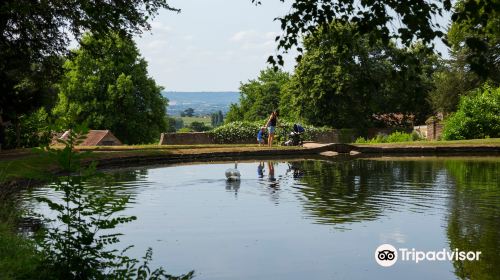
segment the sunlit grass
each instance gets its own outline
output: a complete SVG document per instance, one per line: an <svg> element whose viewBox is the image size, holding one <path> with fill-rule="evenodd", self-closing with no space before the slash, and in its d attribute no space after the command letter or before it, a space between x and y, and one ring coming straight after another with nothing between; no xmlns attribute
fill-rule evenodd
<svg viewBox="0 0 500 280"><path fill-rule="evenodd" d="M196 122L200 122L205 124L206 126L211 127L211 118L208 116L204 116L206 117L180 117L183 121L185 127L188 127L191 123Z"/></svg>
<svg viewBox="0 0 500 280"><path fill-rule="evenodd" d="M487 139L476 139L464 140L442 141L428 141L424 140L418 141L398 142L390 143L353 143L353 145L366 146L364 145L373 146L385 146L383 147L392 146L480 146L491 145L495 146L500 145L500 138L491 138Z"/></svg>

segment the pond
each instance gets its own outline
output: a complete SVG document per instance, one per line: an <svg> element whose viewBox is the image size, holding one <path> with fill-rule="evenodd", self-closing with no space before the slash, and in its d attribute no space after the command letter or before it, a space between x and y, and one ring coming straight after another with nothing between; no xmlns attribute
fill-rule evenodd
<svg viewBox="0 0 500 280"><path fill-rule="evenodd" d="M148 247L153 247L153 266L164 266L169 273L180 274L195 270L196 279L445 279L493 279L500 274L500 157L485 158L396 158L320 160L283 160L256 162L240 162L241 182L227 182L224 175L225 169L234 167L234 163L193 164L109 171L121 193L131 194L131 200L124 214L137 216L137 220L120 226L117 230L122 233L120 246L134 245L129 254L140 258ZM481 251L479 260L403 261L401 251L397 262L392 267L382 267L375 260L375 249L384 242L398 248L420 251ZM33 196L59 197L51 188L45 187L23 193L25 205L50 215L48 210L36 203Z"/></svg>

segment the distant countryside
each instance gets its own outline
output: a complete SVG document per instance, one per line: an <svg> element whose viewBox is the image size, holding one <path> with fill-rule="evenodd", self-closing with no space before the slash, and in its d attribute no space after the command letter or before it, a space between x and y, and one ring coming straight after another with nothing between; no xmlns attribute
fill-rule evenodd
<svg viewBox="0 0 500 280"><path fill-rule="evenodd" d="M168 107L167 112L170 120L174 125L175 131L185 132L196 131L205 131L223 124L223 117L229 110L230 104L238 102L240 94L239 92L162 92L162 95L168 99ZM218 114L217 117L222 116L220 119L215 119L213 114ZM187 109L193 109L192 112Z"/></svg>

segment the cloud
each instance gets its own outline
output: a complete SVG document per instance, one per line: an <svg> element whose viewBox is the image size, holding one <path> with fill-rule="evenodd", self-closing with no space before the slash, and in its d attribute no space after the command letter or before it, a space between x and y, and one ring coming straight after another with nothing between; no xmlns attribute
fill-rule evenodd
<svg viewBox="0 0 500 280"><path fill-rule="evenodd" d="M164 24L160 22L155 22L155 21L151 23L151 31L154 33L158 32L161 33L169 33L173 31L173 29L171 26L167 25Z"/></svg>
<svg viewBox="0 0 500 280"><path fill-rule="evenodd" d="M229 41L234 43L239 44L241 49L247 51L254 50L263 51L261 50L272 51L275 47L275 43L274 39L279 34L275 32L261 32L254 30L243 30L233 34L229 39Z"/></svg>
<svg viewBox="0 0 500 280"><path fill-rule="evenodd" d="M261 32L254 30L244 30L237 32L231 36L230 41L237 42L259 41L266 40L273 40L274 42L274 38L279 34L276 32Z"/></svg>
<svg viewBox="0 0 500 280"><path fill-rule="evenodd" d="M231 36L230 41L237 42L248 41L246 40L252 39L258 36L258 32L254 30L243 30L245 31L240 31Z"/></svg>
<svg viewBox="0 0 500 280"><path fill-rule="evenodd" d="M193 41L194 40L194 36L192 35L184 35L182 38L187 41Z"/></svg>
<svg viewBox="0 0 500 280"><path fill-rule="evenodd" d="M164 40L159 39L155 40L151 40L144 44L144 49L150 51L158 51L163 49L167 47L168 45L168 44L167 40Z"/></svg>

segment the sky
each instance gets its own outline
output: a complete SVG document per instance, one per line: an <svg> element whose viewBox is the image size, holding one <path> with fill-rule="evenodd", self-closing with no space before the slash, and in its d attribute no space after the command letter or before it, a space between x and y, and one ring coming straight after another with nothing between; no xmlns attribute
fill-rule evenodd
<svg viewBox="0 0 500 280"><path fill-rule="evenodd" d="M137 45L143 56L148 62L149 74L167 91L238 91L241 82L245 82L258 76L259 72L269 66L266 62L269 55L275 54L277 43L273 40L277 35L281 34L280 25L274 18L285 15L289 10L291 5L289 0L284 3L278 0L262 0L262 5L256 6L249 0L171 0L167 2L173 7L181 9L181 13L163 10L159 14L151 23L152 29L136 39ZM296 52L285 55L285 71L292 72L295 62L293 58ZM446 55L447 51L443 44L438 42L437 50Z"/></svg>
<svg viewBox="0 0 500 280"><path fill-rule="evenodd" d="M250 0L170 0L168 4L182 10L179 14L169 11L162 11L151 23L152 27L151 31L136 38L137 45L149 65L149 74L168 91L237 91L241 82L256 78L261 70L268 66L266 62L268 56L275 53L276 45L274 38L281 33L279 22L272 20L278 16L285 15L291 5L277 0L264 0L262 5L258 6L253 5ZM292 71L295 63L291 53L286 58L285 70Z"/></svg>

